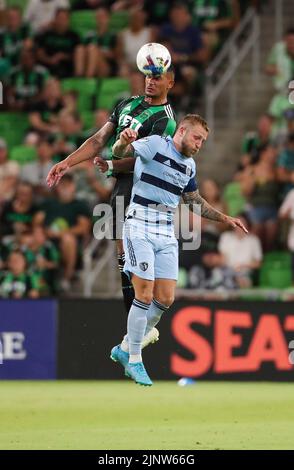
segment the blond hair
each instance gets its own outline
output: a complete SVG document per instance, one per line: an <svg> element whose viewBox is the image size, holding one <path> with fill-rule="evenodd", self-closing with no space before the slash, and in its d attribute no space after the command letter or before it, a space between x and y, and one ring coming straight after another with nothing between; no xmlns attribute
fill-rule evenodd
<svg viewBox="0 0 294 470"><path fill-rule="evenodd" d="M178 125L178 128L184 125L193 125L191 126L198 124L202 126L208 133L209 131L209 129L207 121L199 115L197 114L188 114L182 118Z"/></svg>

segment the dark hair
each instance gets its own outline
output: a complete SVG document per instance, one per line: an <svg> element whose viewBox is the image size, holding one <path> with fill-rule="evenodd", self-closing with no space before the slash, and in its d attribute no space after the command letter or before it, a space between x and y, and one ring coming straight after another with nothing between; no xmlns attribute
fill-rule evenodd
<svg viewBox="0 0 294 470"><path fill-rule="evenodd" d="M290 35L294 35L294 28L288 28L288 29L285 34L286 36Z"/></svg>

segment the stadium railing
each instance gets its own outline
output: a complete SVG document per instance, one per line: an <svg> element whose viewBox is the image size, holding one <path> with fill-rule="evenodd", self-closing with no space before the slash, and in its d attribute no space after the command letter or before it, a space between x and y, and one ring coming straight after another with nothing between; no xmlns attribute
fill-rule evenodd
<svg viewBox="0 0 294 470"><path fill-rule="evenodd" d="M229 104L228 109L229 113L229 117L231 121L236 118L237 110L237 89L235 77L238 68L250 51L252 52L252 81L255 82L258 80L260 65L260 43L259 45L260 27L259 18L256 12L253 8L249 8L243 19L227 40L221 50L208 67L205 72L205 95L206 117L212 129L214 128L215 106L216 101L226 85L230 82L229 95ZM214 138L212 134L209 141L211 145Z"/></svg>

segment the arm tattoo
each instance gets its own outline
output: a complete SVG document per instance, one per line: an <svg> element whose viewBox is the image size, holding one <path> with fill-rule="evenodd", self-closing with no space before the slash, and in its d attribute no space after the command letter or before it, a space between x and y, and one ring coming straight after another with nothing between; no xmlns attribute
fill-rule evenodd
<svg viewBox="0 0 294 470"><path fill-rule="evenodd" d="M95 155L100 152L105 145L109 139L113 134L114 130L114 124L110 122L107 122L104 126L89 139L92 144L94 155Z"/></svg>
<svg viewBox="0 0 294 470"><path fill-rule="evenodd" d="M195 205L201 205L201 216L208 219L220 222L224 222L226 217L223 213L215 209L200 195L198 190L191 192L183 193L183 199L185 203L189 205L189 209L193 212L197 213Z"/></svg>

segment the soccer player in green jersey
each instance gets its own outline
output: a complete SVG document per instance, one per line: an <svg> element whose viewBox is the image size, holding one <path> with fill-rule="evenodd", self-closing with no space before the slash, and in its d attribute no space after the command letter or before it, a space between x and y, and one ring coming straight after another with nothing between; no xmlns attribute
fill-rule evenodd
<svg viewBox="0 0 294 470"><path fill-rule="evenodd" d="M114 239L116 240L118 260L122 281L122 288L125 306L128 313L133 301L134 293L132 285L128 278L123 271L124 259L123 246L121 236L123 220L116 227L116 199L124 200L124 209L129 205L133 181L133 175L134 159L115 160L114 155L111 160L106 161L97 156L110 139L118 140L122 131L127 128L134 129L138 134L138 138L146 137L155 134L163 136L168 135L173 136L176 128L175 114L167 100L168 91L174 86L174 73L171 67L165 74L145 77L145 96L134 96L119 103L106 123L99 131L87 140L75 151L64 160L54 166L48 174L47 181L49 186L57 185L61 178L70 168L87 159L94 159L101 171L112 170L116 181L111 200L113 212L113 219Z"/></svg>

